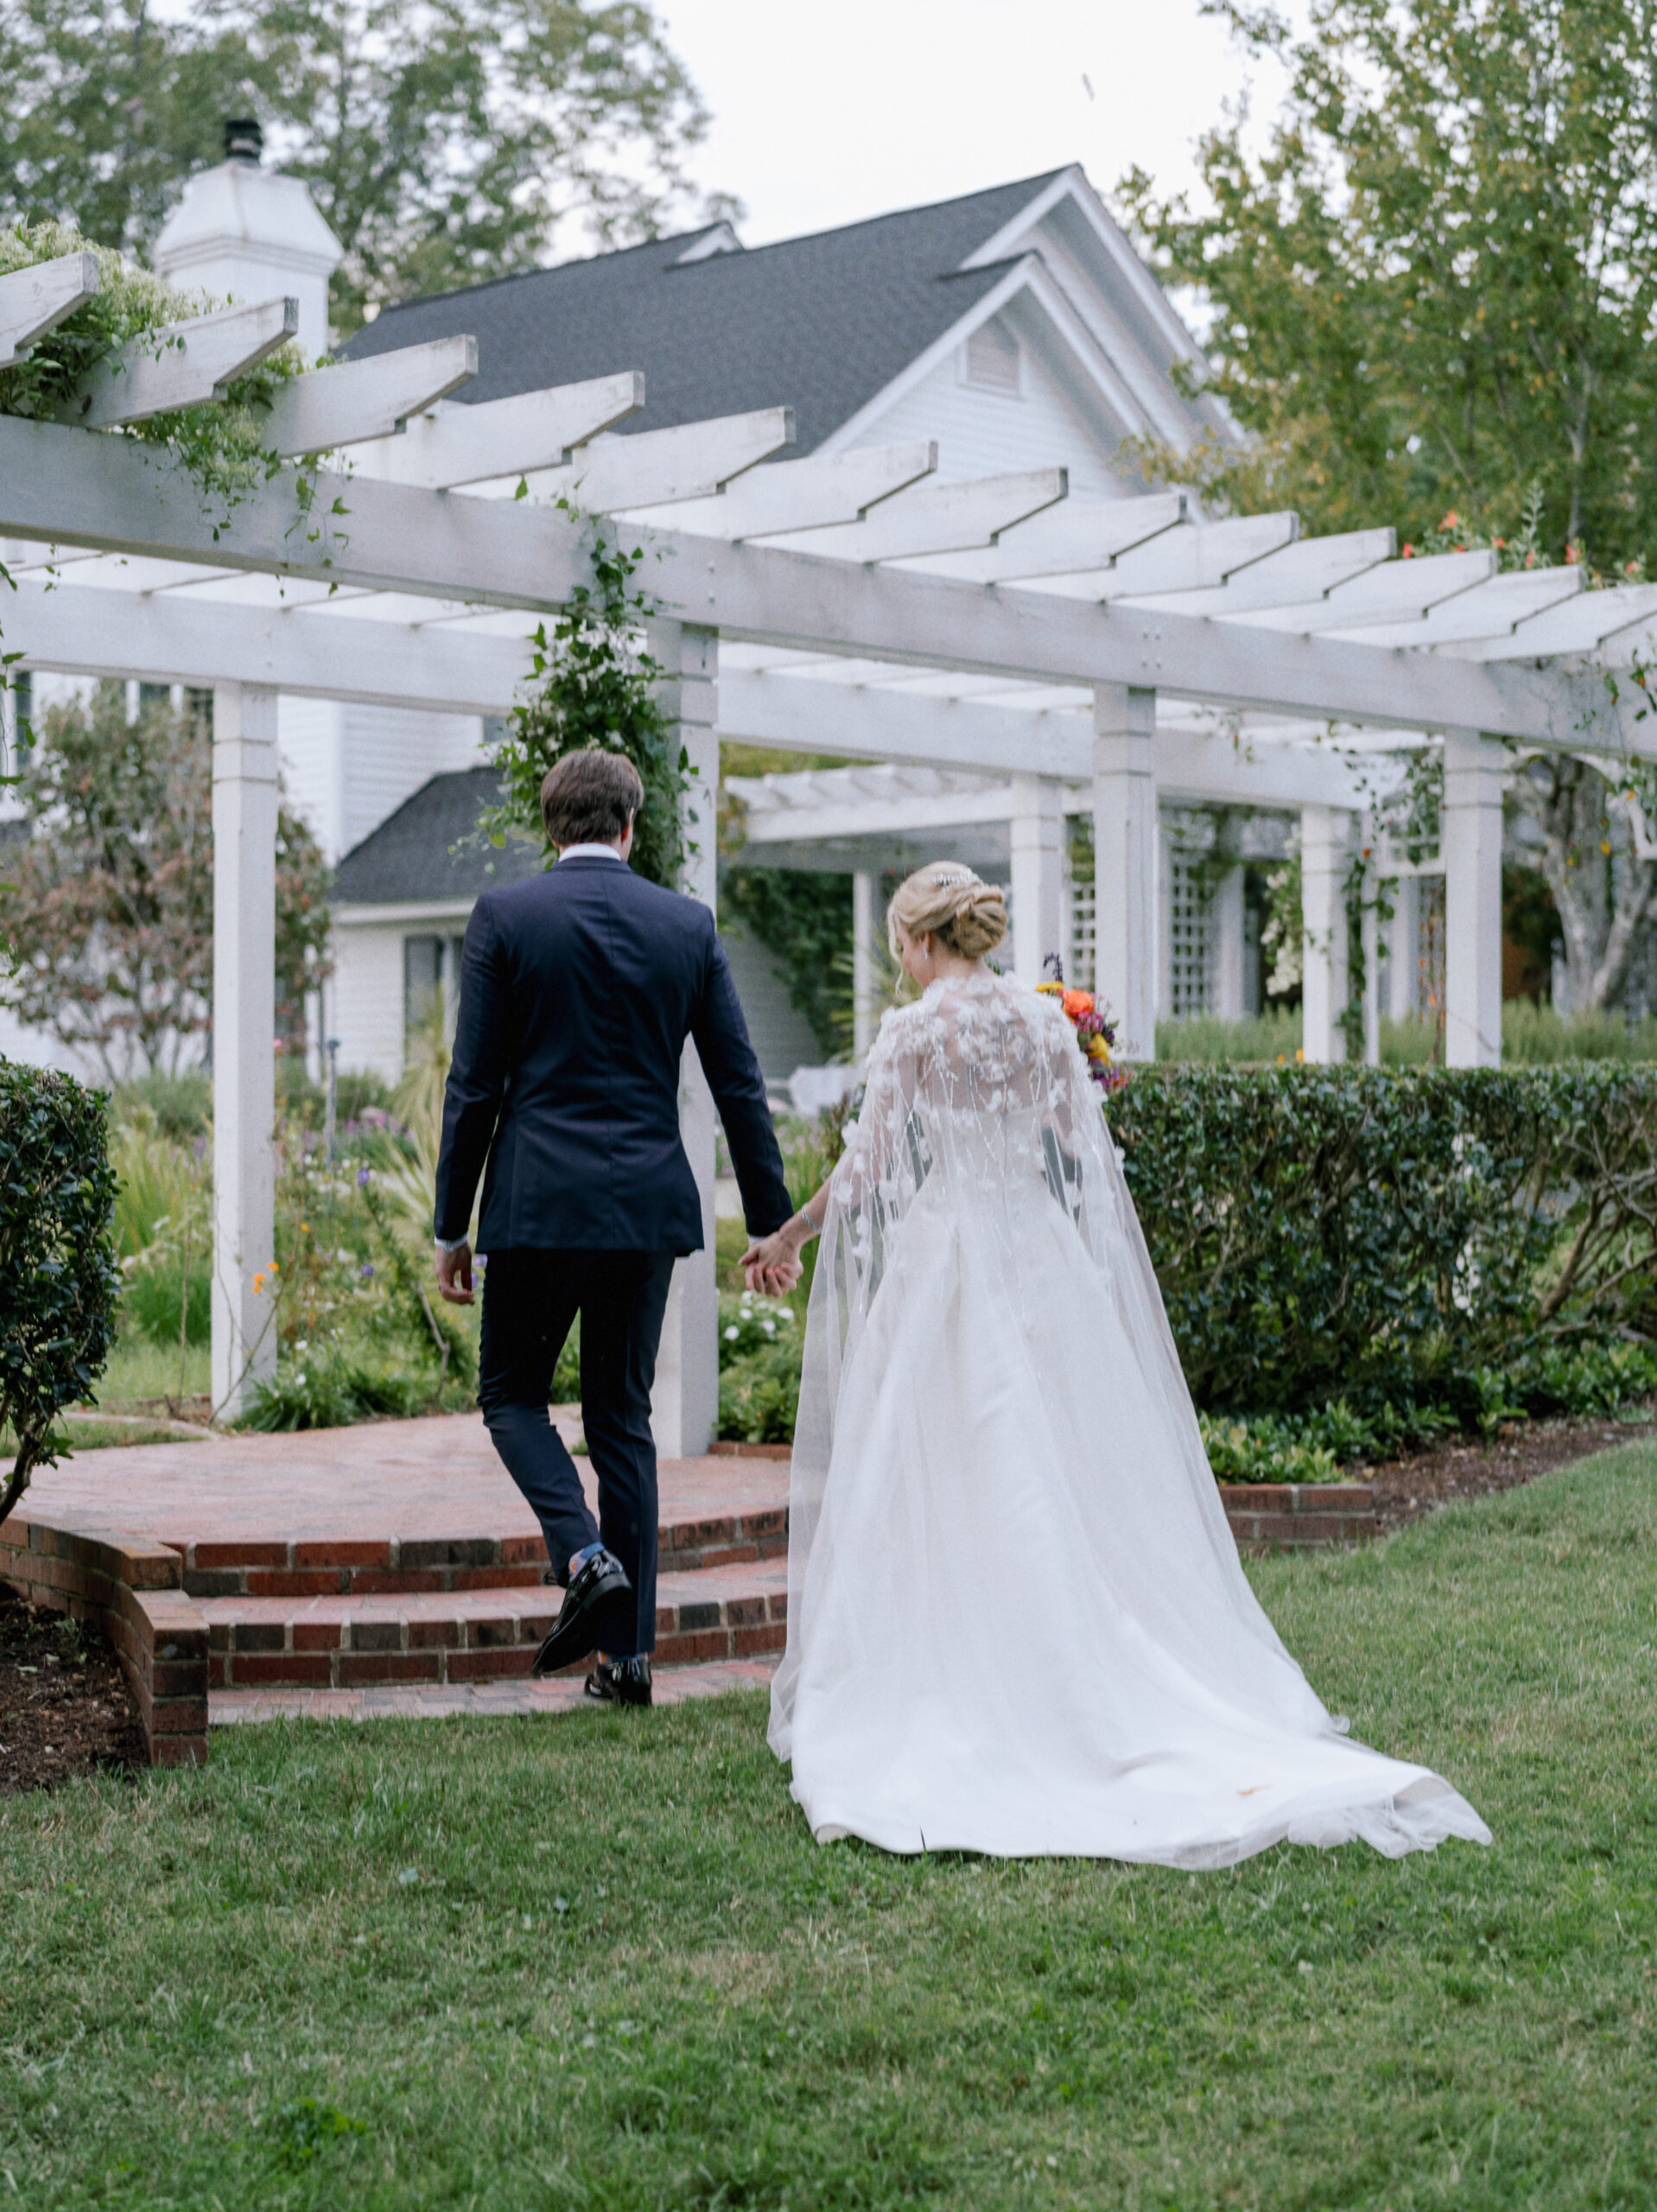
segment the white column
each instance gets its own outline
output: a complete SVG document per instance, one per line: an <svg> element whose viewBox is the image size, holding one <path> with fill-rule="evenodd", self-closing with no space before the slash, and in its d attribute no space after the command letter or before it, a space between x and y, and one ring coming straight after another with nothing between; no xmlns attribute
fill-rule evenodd
<svg viewBox="0 0 1657 2212"><path fill-rule="evenodd" d="M861 1065L872 1047L877 1026L875 958L874 886L871 872L860 869L853 875L853 976L854 1061Z"/></svg>
<svg viewBox="0 0 1657 2212"><path fill-rule="evenodd" d="M277 814L276 692L231 683L215 687L212 752L214 901L213 1073L213 1077L214 1259L212 1306L211 1392L220 1419L239 1412L257 1383L274 1376L276 1363L274 1198L275 861Z"/></svg>
<svg viewBox="0 0 1657 2212"><path fill-rule="evenodd" d="M686 1043L680 1091L681 1135L702 1199L703 1249L676 1264L660 1344L652 1402L652 1427L658 1452L666 1459L694 1457L706 1452L716 1426L718 1401L717 1283L714 1244L715 1109L694 1046ZM719 753L716 727L718 632L698 626L663 620L649 625L649 648L667 672L662 693L670 718L677 723L677 742L689 754L691 783L684 804L687 841L697 849L688 855L682 888L714 909L717 877L716 831Z"/></svg>
<svg viewBox="0 0 1657 2212"><path fill-rule="evenodd" d="M1449 731L1444 737L1444 787L1441 846L1445 872L1445 1061L1449 1066L1499 1065L1501 1053L1501 866L1503 747L1501 741L1470 732Z"/></svg>
<svg viewBox="0 0 1657 2212"><path fill-rule="evenodd" d="M1362 1003L1364 1064L1372 1066L1380 1065L1380 934L1372 873L1366 887L1366 902L1362 913L1361 937L1364 969Z"/></svg>
<svg viewBox="0 0 1657 2212"><path fill-rule="evenodd" d="M1111 683L1095 686L1094 813L1095 889L1095 989L1116 1016L1120 1057L1140 1062L1155 1058L1157 801L1154 753L1155 690Z"/></svg>
<svg viewBox="0 0 1657 2212"><path fill-rule="evenodd" d="M1404 1020L1418 1014L1419 944L1419 878L1413 874L1400 877L1390 896L1394 915L1387 926L1387 1013L1394 1021Z"/></svg>
<svg viewBox="0 0 1657 2212"><path fill-rule="evenodd" d="M1012 777L1012 814L1010 817L1012 925L1014 974L1019 981L1033 987L1042 980L1048 955L1063 959L1062 875L1063 823L1060 787L1053 779L1017 771Z"/></svg>
<svg viewBox="0 0 1657 2212"><path fill-rule="evenodd" d="M1239 861L1221 878L1212 898L1215 930L1214 950L1213 1011L1221 1019L1236 1020L1244 1015L1245 912L1243 867Z"/></svg>
<svg viewBox="0 0 1657 2212"><path fill-rule="evenodd" d="M1346 1041L1339 1021L1347 1006L1349 969L1344 887L1348 855L1349 817L1345 810L1308 805L1301 810L1303 906L1303 1056L1307 1064L1332 1064L1346 1059Z"/></svg>

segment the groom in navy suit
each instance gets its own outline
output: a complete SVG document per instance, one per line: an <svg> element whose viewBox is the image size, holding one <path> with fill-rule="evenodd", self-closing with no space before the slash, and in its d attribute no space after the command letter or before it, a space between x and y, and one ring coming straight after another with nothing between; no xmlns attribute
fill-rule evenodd
<svg viewBox="0 0 1657 2212"><path fill-rule="evenodd" d="M567 1586L560 1616L534 1662L538 1675L600 1651L587 1694L626 1704L650 1704L657 1546L657 1465L649 1414L655 1363L674 1260L703 1245L701 1198L680 1140L678 1097L682 1045L692 1037L727 1133L750 1231L765 1236L792 1214L764 1085L712 913L702 903L654 887L627 866L643 782L624 755L591 750L567 756L547 775L541 795L546 835L562 855L553 870L480 896L466 930L457 1032L447 1088L436 1188L437 1279L445 1299L468 1304L473 1296L468 1224L480 1173L479 1248L486 1255L479 1399L496 1449L543 1525L553 1578ZM575 1465L548 1416L553 1367L578 1313L583 1429L599 1485L600 1520L594 1523Z"/></svg>

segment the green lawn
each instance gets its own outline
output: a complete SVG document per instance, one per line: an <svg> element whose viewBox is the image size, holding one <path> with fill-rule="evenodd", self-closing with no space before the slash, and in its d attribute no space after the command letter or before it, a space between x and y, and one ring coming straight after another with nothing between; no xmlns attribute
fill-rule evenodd
<svg viewBox="0 0 1657 2212"><path fill-rule="evenodd" d="M808 1841L763 1742L763 1700L543 1721L270 1726L219 1737L209 1770L0 1802L6 1977L0 2005L0 2196L34 2205L564 2208L1025 2206L1184 2208L1648 2207L1657 2203L1657 1450L1643 1444L1418 1526L1366 1554L1255 1567L1264 1599L1322 1688L1370 1741L1439 1764L1491 1821L1497 1843L1390 1864L1364 1851L1281 1852L1203 1878L1088 1863L906 1862Z"/></svg>

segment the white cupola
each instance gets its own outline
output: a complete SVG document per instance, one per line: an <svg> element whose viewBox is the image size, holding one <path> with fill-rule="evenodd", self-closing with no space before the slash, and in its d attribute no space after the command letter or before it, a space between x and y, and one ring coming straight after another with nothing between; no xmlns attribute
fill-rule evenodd
<svg viewBox="0 0 1657 2212"><path fill-rule="evenodd" d="M157 274L180 289L247 305L284 296L296 296L300 304L298 340L308 361L328 351L327 282L344 251L302 181L262 168L263 133L257 122L240 119L225 124L225 160L191 178L180 203L160 232L151 259Z"/></svg>

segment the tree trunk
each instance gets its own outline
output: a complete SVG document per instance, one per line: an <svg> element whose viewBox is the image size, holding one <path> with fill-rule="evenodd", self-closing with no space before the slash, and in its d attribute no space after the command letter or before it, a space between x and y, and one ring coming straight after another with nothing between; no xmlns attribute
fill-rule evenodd
<svg viewBox="0 0 1657 2212"><path fill-rule="evenodd" d="M1543 832L1541 868L1559 917L1564 939L1569 1004L1572 1010L1613 1008L1622 1004L1641 931L1657 899L1657 862L1640 860L1633 848L1625 808L1601 772L1590 761L1563 753L1535 754L1522 761L1511 788L1519 810Z"/></svg>

